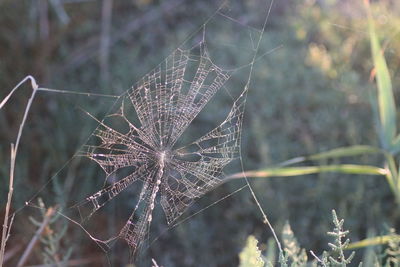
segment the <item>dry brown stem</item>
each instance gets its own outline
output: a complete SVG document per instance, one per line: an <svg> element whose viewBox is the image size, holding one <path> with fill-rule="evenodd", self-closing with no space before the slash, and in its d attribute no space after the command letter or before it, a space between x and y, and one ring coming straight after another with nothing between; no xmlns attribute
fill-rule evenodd
<svg viewBox="0 0 400 267"><path fill-rule="evenodd" d="M15 166L16 158L21 137L24 126L31 106L36 93L38 89L38 85L33 77L29 75L22 80L5 98L0 104L0 109L4 106L12 95L22 84L28 80L30 80L33 91L27 103L22 121L20 125L15 144L11 144L11 154L10 167L9 184L9 188L3 225L1 242L0 253L0 267L3 266L5 251L6 243L10 235L11 228L14 216L14 214L9 221L9 214L11 206L13 192L14 188L13 189L14 180Z"/></svg>

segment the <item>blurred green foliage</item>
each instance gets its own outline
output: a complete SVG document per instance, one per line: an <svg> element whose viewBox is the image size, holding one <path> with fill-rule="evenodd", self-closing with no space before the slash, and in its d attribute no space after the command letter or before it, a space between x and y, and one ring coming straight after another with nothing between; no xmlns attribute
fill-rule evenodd
<svg viewBox="0 0 400 267"><path fill-rule="evenodd" d="M370 100L375 94L375 85L370 82L373 64L370 52L367 15L361 1L307 1L275 1L262 44L262 53L281 47L257 61L248 98L243 134L242 149L245 170L258 169L274 165L293 157L312 154L339 147L364 144L379 146L375 127L377 120ZM219 8L214 1L114 1L109 62L110 80L104 81L100 75L99 50L101 11L99 1L61 1L68 17L67 23L52 5L58 1L7 1L0 2L0 100L4 97L15 84L28 74L34 75L42 87L119 95L164 58ZM58 204L68 212L68 207L100 187L104 176L95 165L86 160L75 160L59 172L60 168L72 157L96 125L80 108L99 118L105 116L112 101L100 98L43 93L35 101L24 132L18 157L13 208L18 209L37 192L47 206ZM372 231L382 234L385 224L399 228L399 210L384 178L330 173L322 173L288 179L263 179L250 181L277 232L282 232L286 221L290 221L300 246L318 252L328 250L326 233L330 228L330 211L335 208L344 219L352 241L364 239ZM152 256L161 266L238 266L238 254L249 234L254 234L258 240L267 240L270 236L249 193L245 189L209 208L164 234L146 250L137 265L148 266ZM229 1L224 11L236 20L229 23L218 17L206 27L209 44L225 44L224 53L211 49L212 57L235 66L245 63L251 53L251 42L236 32L252 32L256 38L257 31L244 25L259 28L265 15L265 1ZM372 4L372 11L385 53L396 99L400 85L400 37L398 33L400 4L395 1L378 1ZM7 184L10 142L14 140L29 93L27 85L0 114L0 193L1 203L5 203ZM68 246L75 246L70 259L101 258L107 263L106 255L76 225L70 224L61 249L68 252ZM230 108L229 97L222 95L195 122L189 134L204 131L204 127L212 127ZM36 228L25 219L40 212L26 207L17 213L8 249L27 242L26 236L32 236ZM122 223L116 213L130 213L129 195L104 210L97 226L108 231ZM241 181L232 181L209 193L188 211L193 213L231 193L241 185ZM129 254L123 244L117 243L109 254L109 261L116 266L124 265ZM380 156L364 156L357 163L379 166L383 160ZM321 159L322 164L353 164L352 156L339 159ZM240 71L231 84L239 90L248 75ZM44 263L38 252L30 263ZM357 253L353 262L359 262L364 253ZM228 36L235 36L228 43ZM160 230L156 223L153 229Z"/></svg>

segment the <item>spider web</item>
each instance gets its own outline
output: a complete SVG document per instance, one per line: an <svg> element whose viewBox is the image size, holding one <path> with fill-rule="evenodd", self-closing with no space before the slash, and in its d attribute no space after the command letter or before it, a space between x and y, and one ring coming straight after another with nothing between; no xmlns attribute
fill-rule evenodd
<svg viewBox="0 0 400 267"><path fill-rule="evenodd" d="M102 121L92 135L100 143L95 145L85 145L79 153L80 156L85 156L96 162L106 174L106 181L113 179L117 181L86 198L84 202L78 205L77 208L89 207L89 215L83 219L87 219L107 203L129 187L141 186L137 202L129 218L116 237L127 241L134 254L144 241L152 221L152 212L159 201L165 215L167 224L172 225L195 200L222 183L224 176L223 170L230 162L240 157L240 139L245 100L247 95L247 87L235 101L225 120L218 126L186 146L176 148L175 144L191 123L215 94L222 88L233 72L219 68L212 61L203 40L191 49L177 49L153 70L148 73L123 95L123 100L117 113L106 116L110 120L122 119L128 127L125 133L116 129ZM139 123L133 123L125 111L125 102L132 106L136 113ZM129 172L120 172L129 168Z"/></svg>
<svg viewBox="0 0 400 267"><path fill-rule="evenodd" d="M228 164L237 158L243 170L240 154L240 142L244 108L254 63L272 50L258 56L259 47L272 5L272 1L261 30L249 26L246 36L251 42L250 63L235 69L227 70L213 63L207 48L204 36L206 27L212 19L218 16L248 28L222 11L220 7L201 27L203 31L203 39L190 49L178 48L156 67L136 83L130 90L119 96L87 93L41 88L36 90L71 94L92 95L116 98L121 101L116 112L106 116L102 121L97 120L98 126L89 138L90 142L83 146L75 155L91 159L99 165L106 175L103 188L93 193L80 203L74 206L80 211L83 221L88 220L108 203L124 193L132 193L134 188L138 194L130 196L137 198L131 214L116 236L104 241L96 238L80 223L58 211L58 214L79 227L106 252L102 244L109 248L108 243L117 238L125 240L134 254L142 247L150 228L156 206L163 210L167 224L172 227L178 225L177 220L193 202L225 181L227 177L224 172ZM192 122L221 88L224 88L231 75L243 67L249 67L248 79L241 94L236 98L232 98L232 106L225 119L215 128L185 146L180 146L180 139ZM38 208L32 202L47 185L51 183L72 159L71 157L30 200L24 204ZM246 177L246 183L265 221L269 223ZM122 121L126 127L122 130L114 125L114 121ZM126 111L129 105L135 112L135 116ZM228 197L228 195L211 204L207 208ZM240 50L240 55L246 54L246 50ZM84 209L89 210L88 214L83 214ZM183 44L187 44L192 34ZM252 32L256 33L254 41ZM186 221L190 216L181 221Z"/></svg>

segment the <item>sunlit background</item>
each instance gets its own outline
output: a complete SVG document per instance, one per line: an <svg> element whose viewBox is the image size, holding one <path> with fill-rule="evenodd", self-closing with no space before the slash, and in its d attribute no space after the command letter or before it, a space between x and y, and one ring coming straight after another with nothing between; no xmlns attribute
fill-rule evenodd
<svg viewBox="0 0 400 267"><path fill-rule="evenodd" d="M164 1L142 0L35 0L15 1L0 1L0 99L4 98L17 83L27 75L34 76L40 86L60 90L120 95L179 46L196 42L204 30L211 57L226 68L237 68L250 63L270 2L262 0L242 1L206 1L172 0ZM254 69L246 107L242 138L242 157L244 171L257 170L277 165L289 159L354 145L380 146L374 65L371 54L367 14L363 1L344 1L326 0L292 1L276 1L272 6ZM88 160L72 158L98 124L87 113L99 118L105 117L114 100L100 97L44 92L40 92L35 99L23 135L17 162L12 211L17 211L6 251L6 266L15 266L43 220L46 209L52 206L68 214L70 206L102 187L105 178L99 167ZM301 247L320 255L332 240L326 233L333 228L331 210L335 208L339 217L345 219L345 228L350 230L348 237L353 241L389 233L390 228L400 227L399 207L384 176L355 175L332 172L290 177L248 178L262 206L280 238L284 224L288 221ZM189 208L187 215L199 213L166 232L162 225L164 218L158 215L150 229L156 232L139 258L135 266L151 266L152 257L161 266L238 266L240 253L249 235L255 236L264 255L277 255L276 248L269 240L272 236L247 188L231 194L246 183L239 179L224 184L206 195ZM25 266L127 266L129 258L129 250L124 242L116 242L106 254L78 226L61 216L55 216L46 227L41 239L32 249ZM371 11L391 75L395 98L400 87L400 2L395 0L371 2ZM31 89L26 83L0 111L0 213L3 218L8 188L10 143L14 142ZM234 96L242 90L248 76L248 67L238 70L220 95L216 95L207 108L193 124L189 134L200 133L220 123L231 107L230 90ZM124 223L134 204L128 194L108 205L88 227L103 231L109 237ZM359 164L385 167L382 155L362 155L318 162L313 164ZM371 250L358 249L353 265L370 257ZM385 245L374 248L376 253L385 251ZM26 200L42 209L25 206ZM238 171L234 165L230 173Z"/></svg>

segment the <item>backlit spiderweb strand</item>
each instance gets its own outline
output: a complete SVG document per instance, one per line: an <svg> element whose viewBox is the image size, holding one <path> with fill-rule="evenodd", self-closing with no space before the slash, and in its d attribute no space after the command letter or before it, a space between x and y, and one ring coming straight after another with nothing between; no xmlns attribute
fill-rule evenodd
<svg viewBox="0 0 400 267"><path fill-rule="evenodd" d="M98 139L100 144L91 145L87 144L76 155L84 156L96 161L106 174L106 181L112 183L88 198L76 207L90 206L90 213L85 220L131 185L141 188L138 201L130 217L118 235L106 241L100 240L90 234L82 225L59 212L64 218L77 225L101 247L116 238L125 239L134 252L141 246L152 219L152 212L156 203L161 203L168 223L173 227L177 225L176 220L194 200L218 185L226 178L223 173L224 167L234 159L240 157L240 139L244 105L255 62L269 52L257 57L260 44L272 6L271 2L254 51L254 59L246 66L251 68L244 91L236 100L226 119L216 128L186 147L175 149L174 144L196 116L231 75L232 71L224 70L213 64L208 54L203 41L191 49L177 49L155 69L149 73L130 90L121 96L97 94L41 88L35 89L30 100L33 100L36 91L42 91L73 94L92 95L128 100L135 110L139 119L139 123L133 123L124 111L123 100L119 112L107 116L107 118L122 118L129 126L129 132L120 131L104 121L99 122L98 127L91 136ZM272 231L281 251L281 247L279 241L246 177L246 183L265 221ZM71 157L25 205L40 208L32 204L32 200L50 184L72 159ZM120 176L119 170L130 167L131 173ZM28 76L10 93L0 105L2 106L21 83L32 76ZM203 29L216 14L221 14L220 9L203 24ZM25 114L30 110L28 105ZM18 213L23 207L13 213ZM19 134L22 130L23 120ZM185 75L192 73L196 75Z"/></svg>
<svg viewBox="0 0 400 267"><path fill-rule="evenodd" d="M225 120L218 126L190 144L176 149L174 145L193 120L216 93L221 89L232 73L217 66L211 60L204 41L190 49L177 49L160 64L135 84L123 97L134 109L140 122L136 126L125 113L123 103L117 113L109 115L107 119L120 118L127 124L129 130L125 134L102 121L92 135L97 138L100 144L83 146L79 154L95 161L104 171L107 179L112 176L117 181L86 198L85 202L77 207L85 206L90 208L89 217L123 191L131 186L142 186L136 204L130 217L120 231L117 237L126 240L134 253L141 246L149 230L155 205L160 202L169 226L197 199L220 184L224 177L223 170L226 165L240 156L240 137L247 87L236 100ZM119 178L119 170L130 167L130 173Z"/></svg>

